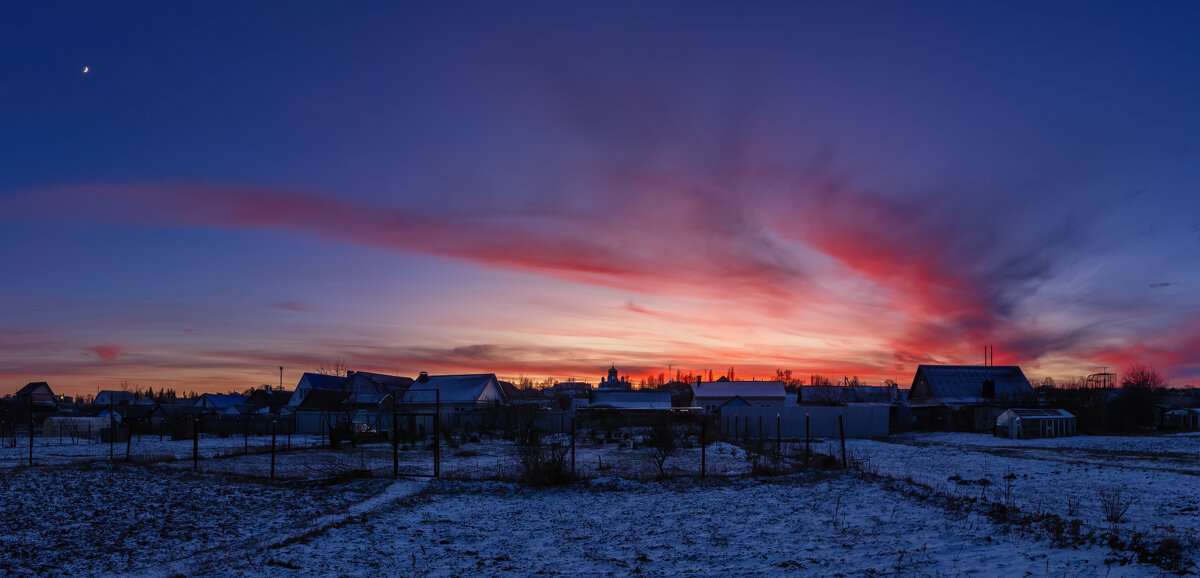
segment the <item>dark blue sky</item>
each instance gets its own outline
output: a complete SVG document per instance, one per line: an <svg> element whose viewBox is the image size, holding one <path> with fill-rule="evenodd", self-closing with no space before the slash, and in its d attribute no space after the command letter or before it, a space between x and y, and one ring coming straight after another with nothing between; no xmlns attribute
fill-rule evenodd
<svg viewBox="0 0 1200 578"><path fill-rule="evenodd" d="M919 362L975 362L984 343L996 345L998 361L1021 362L1032 377L1066 378L1136 362L1150 363L1182 384L1200 377L1198 314L1200 75L1200 7L1193 3L611 3L211 3L24 3L7 5L0 29L0 268L0 373L14 383L49 378L68 388L132 381L220 387L267 381L280 363L297 373L338 355L357 368L399 372L476 370L586 378L615 361L632 374L738 366L745 376L782 369L906 380Z"/></svg>

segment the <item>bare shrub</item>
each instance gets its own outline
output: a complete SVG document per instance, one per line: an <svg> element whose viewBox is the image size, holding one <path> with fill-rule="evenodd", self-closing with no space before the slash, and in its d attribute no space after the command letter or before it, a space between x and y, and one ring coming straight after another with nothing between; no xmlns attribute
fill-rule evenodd
<svg viewBox="0 0 1200 578"><path fill-rule="evenodd" d="M645 440L644 452L655 464L658 468L660 478L665 478L665 461L677 452L678 447L679 433L674 425L665 418L654 423L650 428L649 434Z"/></svg>
<svg viewBox="0 0 1200 578"><path fill-rule="evenodd" d="M1101 489L1097 490L1097 495L1105 521L1115 524L1121 522L1128 511L1136 501L1135 497L1126 493L1126 488L1122 487L1115 487L1113 488Z"/></svg>
<svg viewBox="0 0 1200 578"><path fill-rule="evenodd" d="M1080 508L1081 502L1081 498L1077 497L1067 497L1067 512L1068 516L1073 517L1078 516Z"/></svg>
<svg viewBox="0 0 1200 578"><path fill-rule="evenodd" d="M543 443L541 436L536 433L531 434L529 443L518 448L517 456L520 476L520 481L531 486L543 486L564 485L574 482L575 478L572 474L568 457L569 450L560 443Z"/></svg>

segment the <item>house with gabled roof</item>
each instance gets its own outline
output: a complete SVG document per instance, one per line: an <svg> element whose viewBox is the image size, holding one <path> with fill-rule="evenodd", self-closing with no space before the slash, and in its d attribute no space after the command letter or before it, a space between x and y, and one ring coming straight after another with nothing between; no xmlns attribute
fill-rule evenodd
<svg viewBox="0 0 1200 578"><path fill-rule="evenodd" d="M111 405L115 406L123 403L132 404L135 400L134 393L129 391L107 390L102 390L96 396L93 401L93 405L99 405L106 406Z"/></svg>
<svg viewBox="0 0 1200 578"><path fill-rule="evenodd" d="M283 407L287 406L294 392L273 388L269 386L264 387L253 391L245 403L253 406L258 409L267 409L267 413L279 414Z"/></svg>
<svg viewBox="0 0 1200 578"><path fill-rule="evenodd" d="M57 403L56 397L47 382L30 382L15 393L16 397L22 398L23 403L32 403L35 407L50 408L56 407Z"/></svg>
<svg viewBox="0 0 1200 578"><path fill-rule="evenodd" d="M726 403L736 398L740 398L749 405L758 407L783 405L787 397L784 384L780 381L724 381L702 382L698 381L691 384L693 396L692 406L703 408L705 412L713 412Z"/></svg>
<svg viewBox="0 0 1200 578"><path fill-rule="evenodd" d="M429 376L423 371L420 377L415 381L402 397L404 404L432 404L436 401L445 407L469 409L502 403L507 400L494 373L480 374L448 375Z"/></svg>
<svg viewBox="0 0 1200 578"><path fill-rule="evenodd" d="M350 371L342 387L348 396L343 402L360 407L373 407L378 405L388 398L399 398L406 392L415 380L411 378L361 371Z"/></svg>
<svg viewBox="0 0 1200 578"><path fill-rule="evenodd" d="M1018 366L920 365L917 370L908 397L908 404L912 411L917 429L933 430L991 432L998 416L1006 410L1033 402L1035 398L1032 386Z"/></svg>
<svg viewBox="0 0 1200 578"><path fill-rule="evenodd" d="M222 412L232 406L245 403L248 397L240 394L224 394L206 393L199 396L193 405L202 409L202 411L218 413Z"/></svg>
<svg viewBox="0 0 1200 578"><path fill-rule="evenodd" d="M298 383L286 407L293 410L299 407L313 390L342 391L346 380L345 376L314 373L304 373Z"/></svg>
<svg viewBox="0 0 1200 578"><path fill-rule="evenodd" d="M479 411L504 404L508 401L494 373L480 374L448 375L431 376L422 371L420 376L404 394L400 399L400 406L409 411L424 413L434 412L435 407L440 407L440 413L443 424L449 427L456 427L468 422L479 423L478 415Z"/></svg>

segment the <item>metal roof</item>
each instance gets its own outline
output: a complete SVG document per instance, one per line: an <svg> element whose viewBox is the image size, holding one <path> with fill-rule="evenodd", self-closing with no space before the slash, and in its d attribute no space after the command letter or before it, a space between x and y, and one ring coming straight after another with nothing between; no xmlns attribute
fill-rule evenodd
<svg viewBox="0 0 1200 578"><path fill-rule="evenodd" d="M403 396L403 401L407 403L434 403L436 399L442 403L473 403L478 402L489 384L495 384L497 393L503 395L502 391L494 374L480 374L429 376L426 381L417 380Z"/></svg>
<svg viewBox="0 0 1200 578"><path fill-rule="evenodd" d="M1007 411L1009 411L1020 418L1071 418L1076 417L1068 411L1061 409L1042 409L1020 408L1014 408Z"/></svg>
<svg viewBox="0 0 1200 578"><path fill-rule="evenodd" d="M909 395L909 403L972 404L982 404L1002 402L1012 403L1021 401L1033 395L1032 387L1018 366L919 365ZM989 380L994 381L994 394L990 397L984 397L983 383Z"/></svg>
<svg viewBox="0 0 1200 578"><path fill-rule="evenodd" d="M600 407L608 407L626 409L671 409L671 393L667 391L638 391L634 392L616 391L595 391L589 407L595 408Z"/></svg>
<svg viewBox="0 0 1200 578"><path fill-rule="evenodd" d="M336 375L329 375L313 373L303 373L301 380L307 381L309 386L313 389L334 390L341 390L346 379L345 377Z"/></svg>
<svg viewBox="0 0 1200 578"><path fill-rule="evenodd" d="M779 381L716 381L712 382L703 382L690 384L696 399L721 399L739 396L743 398L776 398L783 400L786 396L785 386Z"/></svg>

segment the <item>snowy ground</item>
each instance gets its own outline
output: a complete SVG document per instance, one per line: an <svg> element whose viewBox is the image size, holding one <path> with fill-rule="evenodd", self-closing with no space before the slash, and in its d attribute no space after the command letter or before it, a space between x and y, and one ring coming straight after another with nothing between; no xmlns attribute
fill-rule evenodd
<svg viewBox="0 0 1200 578"><path fill-rule="evenodd" d="M693 480L641 483L606 477L573 488L533 490L499 482L437 482L418 499L398 502L318 536L236 558L210 569L221 574L256 573L278 575L557 575L584 576L640 574L661 575L908 575L953 576L962 575L1138 576L1159 574L1155 568L1108 565L1104 548L1056 549L1002 530L974 513L951 514L887 488L883 482L840 476L808 475L769 480L727 479L704 483Z"/></svg>
<svg viewBox="0 0 1200 578"><path fill-rule="evenodd" d="M1200 492L1200 436L1193 434L1162 436L1079 436L1053 439L1013 440L982 434L908 434L883 441L847 440L848 452L866 469L894 479L910 479L949 495L986 495L995 500L1008 484L1014 501L1022 510L1050 512L1063 517L1077 518L1094 527L1107 526L1098 497L1101 490L1116 490L1135 500L1125 517L1124 528L1180 534L1181 538L1195 543L1200 533L1200 511L1195 500Z"/></svg>
<svg viewBox="0 0 1200 578"><path fill-rule="evenodd" d="M352 470L369 470L379 477L391 476L393 471L393 447L388 443L375 443L358 446L344 445L338 449L318 448L279 453L276 457L275 476L281 479L304 479L329 476ZM444 443L441 449L441 471L444 478L464 480L512 479L516 474L519 447L511 441L490 440L449 446ZM597 444L578 442L575 449L576 472L582 477L598 477L602 476L649 480L660 476L657 467L645 450L623 447L617 444ZM259 452L248 455L235 455L200 461L199 470L204 472L259 476L266 476L270 468L270 454ZM751 469L742 449L726 443L709 445L704 456L706 472L715 476L744 475ZM431 476L433 472L433 454L426 442L419 447L403 446L397 453L399 473L410 476ZM680 448L663 466L669 476L699 476L701 464L701 448ZM181 469L192 469L191 459L182 459L164 465ZM190 457L190 449L182 457Z"/></svg>
<svg viewBox="0 0 1200 578"><path fill-rule="evenodd" d="M158 460L191 459L193 450L193 439L173 441L168 437L136 435L130 442L103 443L96 439L46 438L34 437L34 466L78 464L109 460L110 454L117 460L123 460L127 452L132 460L140 462ZM199 441L199 457L205 459L245 452L268 452L271 444L271 436L225 437L202 435ZM29 440L19 436L14 443L12 438L0 439L0 470L28 465L29 451ZM314 447L320 444L321 436L294 435L288 440L288 436L277 436L277 449Z"/></svg>
<svg viewBox="0 0 1200 578"><path fill-rule="evenodd" d="M190 460L133 465L103 462L0 470L0 575L431 575L657 575L958 576L1166 576L1158 567L1129 562L1131 555L1092 543L1063 547L1016 525L998 523L979 505L964 506L959 497L997 491L1010 470L1023 505L1064 509L1067 495L1087 495L1089 484L1138 483L1139 501L1122 527L1195 535L1196 513L1187 510L1199 486L1184 457L1195 454L1197 437L1076 438L1028 443L958 434L900 436L889 441L847 440L851 456L880 474L810 472L771 478L751 478L744 451L724 443L709 447L707 481L689 477L653 482L657 469L642 451L579 443L576 467L591 479L564 488L532 489L487 478L512 466L515 448L510 442L485 442L444 449L446 480L373 478L338 481L308 479L318 470L361 469L391 471L391 447L384 444L355 448L298 450L276 456L283 481L267 481L261 474L263 454L206 459L200 473L189 472ZM687 450L667 462L679 475L698 471L699 450ZM402 452L415 468L431 458L428 451ZM1101 523L1085 504L1078 516L1088 524ZM1105 451L1118 451L1125 461L1101 464ZM976 482L996 478L990 487Z"/></svg>

